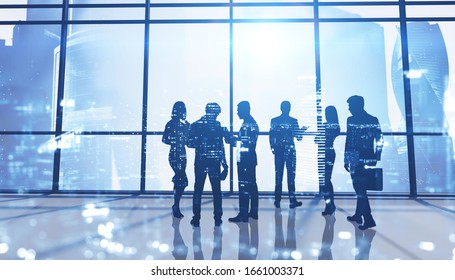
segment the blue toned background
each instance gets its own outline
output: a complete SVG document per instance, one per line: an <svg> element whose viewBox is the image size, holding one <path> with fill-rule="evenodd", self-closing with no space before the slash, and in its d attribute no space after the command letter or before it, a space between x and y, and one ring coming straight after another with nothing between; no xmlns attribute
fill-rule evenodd
<svg viewBox="0 0 455 280"><path fill-rule="evenodd" d="M222 125L237 132L241 123L236 114L236 103L248 99L261 131L258 143L258 185L261 192L271 192L274 187L273 157L268 144L269 119L280 114L279 103L286 99L292 103L291 114L299 123L310 127L302 141L297 143L297 191L301 193L318 193L318 149L313 140L319 126L324 121L323 108L331 104L337 107L342 132L346 132L347 98L355 94L364 96L366 111L378 117L385 135L385 147L383 155L384 192L395 194L455 194L453 141L455 121L454 101L455 27L454 3L410 1L357 1L346 6L342 1L190 1L42 0L0 0L0 190L11 192L44 191L77 191L142 192L171 191L173 173L167 161L169 147L161 143L161 135L176 100L185 101L188 111L188 121L193 122L203 115L206 102L218 102L222 109L219 119ZM350 178L343 168L344 135L335 140L337 155L333 177L335 193L353 192ZM232 180L223 181L223 191L237 191L236 166L230 166ZM188 148L189 157L187 171L192 191L194 152ZM235 151L227 148L228 160L235 164Z"/></svg>

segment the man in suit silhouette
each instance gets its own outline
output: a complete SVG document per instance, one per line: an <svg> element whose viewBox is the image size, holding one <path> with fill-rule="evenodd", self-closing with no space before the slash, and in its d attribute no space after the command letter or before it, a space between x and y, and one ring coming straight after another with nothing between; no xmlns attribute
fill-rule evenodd
<svg viewBox="0 0 455 280"><path fill-rule="evenodd" d="M220 226L222 222L221 218L223 213L222 207L221 178L220 166L222 165L224 170L227 170L228 166L226 162L223 138L224 134L224 130L216 119L221 112L220 106L216 103L208 103L205 108L206 114L190 126L188 140L188 147L195 148L195 180L193 200L193 217L190 224L195 227L199 227L201 215L201 198L207 174L211 184L213 196L214 213L215 226Z"/></svg>
<svg viewBox="0 0 455 280"><path fill-rule="evenodd" d="M347 220L361 224L358 228L364 230L376 226L376 224L372 216L366 188L369 179L366 170L369 166L375 166L377 162L381 159L381 155L383 142L381 127L377 118L367 113L364 109L364 99L360 96L354 95L347 100L352 116L347 118L347 131L344 158L344 167L346 171L350 172L357 198L355 214L347 217Z"/></svg>
<svg viewBox="0 0 455 280"><path fill-rule="evenodd" d="M295 195L296 158L296 151L294 142L294 138L301 142L303 136L303 132L308 128L306 127L299 128L297 119L289 116L291 105L289 101L282 101L280 108L282 112L281 116L276 117L271 120L270 137L270 146L275 158L275 200L274 204L276 208L280 208L280 204L282 191L282 184L284 169L286 165L287 173L287 179L290 204L290 208L295 208L302 205L302 202L297 202Z"/></svg>
<svg viewBox="0 0 455 280"><path fill-rule="evenodd" d="M250 113L250 105L248 101L242 101L237 106L237 113L239 118L243 120L238 136L233 139L237 145L237 158L239 193L239 214L233 218L229 218L229 222L248 222L249 217L258 220L258 188L256 182L256 168L257 162L256 147L259 131L257 123Z"/></svg>

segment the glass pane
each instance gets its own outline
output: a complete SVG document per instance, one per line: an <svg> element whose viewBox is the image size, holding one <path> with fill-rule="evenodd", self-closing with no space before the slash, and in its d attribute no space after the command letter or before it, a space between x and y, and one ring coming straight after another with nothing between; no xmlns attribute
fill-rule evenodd
<svg viewBox="0 0 455 280"><path fill-rule="evenodd" d="M296 179L295 177L296 192L319 192L318 182L317 147L314 143L312 136L304 136L302 141L295 141L296 145ZM269 136L259 136L256 149L258 164L256 170L256 174L258 189L261 192L273 192L275 188L275 169L274 156L270 149ZM233 169L234 173L234 191L238 191L238 178L236 158L234 158L234 165ZM283 192L288 192L286 168L283 177ZM236 157L236 151L234 148L234 157Z"/></svg>
<svg viewBox="0 0 455 280"><path fill-rule="evenodd" d="M316 117L315 80L314 36L313 24L299 23L248 23L246 24L234 24L234 114L236 110L236 105L244 99L250 102L252 113L262 131L269 131L271 118L280 115L280 103L287 99L292 105L290 115L298 119L300 125L310 126L310 130L317 131ZM235 114L234 121L234 126L237 130L242 124Z"/></svg>
<svg viewBox="0 0 455 280"><path fill-rule="evenodd" d="M402 136L384 136L385 144L382 155L382 161L379 166L383 168L384 172L384 188L383 192L394 193L409 193L409 175L407 151L406 137ZM300 143L296 141L297 155L296 181L296 188L297 192L319 192L318 171L317 146L314 142L314 137L306 135ZM256 151L258 156L257 177L257 183L260 191L274 191L274 183L275 179L274 170L274 157L270 149L268 136L260 136L258 140ZM332 181L335 192L353 192L352 182L350 176L344 169L344 154L345 136L339 136L335 141L334 146L336 153L335 165L332 176ZM234 165L234 191L238 191L238 186L237 167ZM283 181L283 191L287 191L286 176L285 171ZM235 158L233 163L236 164Z"/></svg>
<svg viewBox="0 0 455 280"><path fill-rule="evenodd" d="M176 3L174 4L181 3L229 3L229 0L151 0L152 5L153 4L158 3Z"/></svg>
<svg viewBox="0 0 455 280"><path fill-rule="evenodd" d="M258 123L261 132L269 132L271 119L281 114L280 109L280 103L286 99L291 103L291 110L290 115L297 118L300 126L309 126L311 131L317 131L316 112L314 53L313 25L304 23L271 23L234 24L234 114L239 101L246 100L250 102L252 115ZM316 174L306 163L317 159L317 155L311 152L314 145L305 139L297 144L297 170L303 170L297 175L296 182L297 191L312 191L317 185L317 175L312 178L310 174ZM257 150L258 156L257 178L260 191L274 191L274 162L268 141L268 135L259 138ZM242 122L234 115L234 128L237 132ZM304 180L299 178L300 174L304 174ZM313 169L317 171L317 165Z"/></svg>
<svg viewBox="0 0 455 280"><path fill-rule="evenodd" d="M388 1L393 2L397 2L397 0L348 0L350 1L346 0L319 0L319 2L390 2Z"/></svg>
<svg viewBox="0 0 455 280"><path fill-rule="evenodd" d="M338 110L340 120L341 130L346 131L346 120L349 115L347 100L351 95L360 95L364 97L366 111L378 118L384 132L402 132L406 131L404 116L403 72L401 68L401 48L394 44L399 34L397 30L398 23L321 23L320 30L321 78L325 104L335 106Z"/></svg>
<svg viewBox="0 0 455 280"><path fill-rule="evenodd" d="M0 189L7 190L16 190L19 192L30 190L51 190L53 178L53 166L54 152L48 153L39 148L46 143L52 136L24 135L0 135Z"/></svg>
<svg viewBox="0 0 455 280"><path fill-rule="evenodd" d="M408 5L406 8L406 13L407 17L455 17L454 13L455 5L435 5L431 6L417 5Z"/></svg>
<svg viewBox="0 0 455 280"><path fill-rule="evenodd" d="M59 46L60 25L17 25L15 26L1 26L11 28L11 33L7 35L0 33L0 115L4 121L0 122L0 129L12 131L26 131L35 130L48 131L53 130L52 119L53 113L52 104L55 64L54 52Z"/></svg>
<svg viewBox="0 0 455 280"><path fill-rule="evenodd" d="M173 189L172 177L175 175L168 161L169 146L161 142L162 137L161 135L157 136L149 136L147 139L147 159L146 182L146 190L149 191L164 190L168 191ZM195 154L194 149L186 147L187 159L186 175L187 175L189 183L185 190L186 191L194 191L194 166ZM229 179L229 174L227 179L221 182L221 189L226 192L230 190ZM204 191L211 191L210 183L207 176ZM225 144L226 158L229 164L229 146ZM229 171L233 170L231 166Z"/></svg>
<svg viewBox="0 0 455 280"><path fill-rule="evenodd" d="M61 147L60 190L134 190L138 191L140 188L141 144L141 136L92 136L73 134L67 134L62 138L64 143Z"/></svg>
<svg viewBox="0 0 455 280"><path fill-rule="evenodd" d="M276 6L278 7L234 7L234 19L267 19L290 18L313 18L313 7L304 7L300 6L286 7L282 7Z"/></svg>
<svg viewBox="0 0 455 280"><path fill-rule="evenodd" d="M332 7L328 6L323 6L319 7L320 17L323 18L392 18L390 17L399 18L399 10L398 5L394 6L336 6Z"/></svg>
<svg viewBox="0 0 455 280"><path fill-rule="evenodd" d="M72 20L143 20L145 17L145 8L106 8L102 9L96 8L71 8L69 11L69 19Z"/></svg>
<svg viewBox="0 0 455 280"><path fill-rule="evenodd" d="M449 22L434 23L422 22L411 22L407 24L408 36L408 43L410 62L410 76L414 131L421 132L449 133L452 138L455 134L455 111L453 105L455 101L455 70L448 65L455 65L455 23Z"/></svg>
<svg viewBox="0 0 455 280"><path fill-rule="evenodd" d="M416 171L417 175L417 189L419 193L455 193L455 176L454 159L453 138L448 136L419 136L414 138L415 142Z"/></svg>
<svg viewBox="0 0 455 280"><path fill-rule="evenodd" d="M229 19L229 7L201 7L193 8L195 7L185 8L177 8L173 7L171 8L152 8L150 14L150 19L154 20L165 19Z"/></svg>
<svg viewBox="0 0 455 280"><path fill-rule="evenodd" d="M71 4L120 4L118 3L127 4L144 4L145 2L145 0L120 0L122 1L116 0L71 0L70 3Z"/></svg>
<svg viewBox="0 0 455 280"><path fill-rule="evenodd" d="M71 25L68 38L64 101L59 105L64 106L63 129L67 131L74 130L109 131L129 131L140 130L142 118L144 32L144 25Z"/></svg>
<svg viewBox="0 0 455 280"><path fill-rule="evenodd" d="M62 0L0 0L0 4L15 4L19 5L26 4L62 4Z"/></svg>
<svg viewBox="0 0 455 280"><path fill-rule="evenodd" d="M22 9L0 9L0 19L6 21L22 21L27 20L25 21L54 20L62 20L62 10L58 8L52 9L34 8Z"/></svg>
<svg viewBox="0 0 455 280"><path fill-rule="evenodd" d="M188 121L192 123L205 114L205 105L210 102L216 102L221 106L222 111L218 118L223 126L229 126L229 24L195 24L187 25L173 24L171 25L152 25L150 29L150 57L148 111L148 130L163 131L166 123L170 118L172 107L175 102L181 100L186 104Z"/></svg>
<svg viewBox="0 0 455 280"><path fill-rule="evenodd" d="M0 19L3 21L26 21L27 19L27 9L0 9Z"/></svg>
<svg viewBox="0 0 455 280"><path fill-rule="evenodd" d="M287 2L285 3L294 2L313 2L313 0L233 0L234 3L254 3L258 2L265 3L271 2L276 3Z"/></svg>
<svg viewBox="0 0 455 280"><path fill-rule="evenodd" d="M381 160L377 166L383 168L383 184L384 188L382 192L387 193L402 193L409 194L410 189L409 182L409 178L407 142L405 136L384 136L384 145ZM346 171L344 168L344 158L345 136L340 136L335 139L334 147L336 152L336 156L334 168L332 175L332 181L335 193L338 192L354 192L350 175ZM379 192L371 192L374 193L381 193Z"/></svg>

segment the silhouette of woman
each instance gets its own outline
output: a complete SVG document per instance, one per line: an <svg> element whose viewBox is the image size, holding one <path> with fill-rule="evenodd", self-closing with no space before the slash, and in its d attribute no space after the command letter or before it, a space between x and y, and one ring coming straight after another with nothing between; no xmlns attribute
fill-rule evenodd
<svg viewBox="0 0 455 280"><path fill-rule="evenodd" d="M190 123L186 119L186 106L182 101L178 101L174 105L172 110L171 119L166 125L163 136L162 142L170 146L169 158L169 163L175 174L172 179L174 186L174 204L172 207L173 216L177 218L183 218L183 215L180 210L179 203L180 205L180 200L185 188L188 184L188 179L186 173L186 169L187 159L185 146L187 141Z"/></svg>
<svg viewBox="0 0 455 280"><path fill-rule="evenodd" d="M323 143L325 146L325 163L324 182L322 185L322 192L325 202L325 209L322 213L322 215L331 215L336 209L334 201L334 194L333 185L331 180L336 154L333 146L335 138L340 134L340 128L339 124L337 111L334 106L328 106L325 110L326 121L324 124L324 135L318 135L315 140L316 143Z"/></svg>

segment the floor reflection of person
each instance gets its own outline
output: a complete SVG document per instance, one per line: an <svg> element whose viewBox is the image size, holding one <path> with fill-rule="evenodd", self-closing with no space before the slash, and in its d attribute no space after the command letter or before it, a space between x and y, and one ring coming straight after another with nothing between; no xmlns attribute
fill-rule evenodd
<svg viewBox="0 0 455 280"><path fill-rule="evenodd" d="M238 260L256 260L258 253L258 242L259 238L258 229L258 220L253 220L248 223L238 223L239 231L239 249Z"/></svg>
<svg viewBox="0 0 455 280"><path fill-rule="evenodd" d="M223 232L221 227L214 227L213 234L213 243L212 260L221 260L222 250L222 244Z"/></svg>
<svg viewBox="0 0 455 280"><path fill-rule="evenodd" d="M185 243L180 232L180 223L181 219L174 217L173 218L172 226L174 230L173 247L172 254L176 260L186 260L188 252L188 248Z"/></svg>
<svg viewBox="0 0 455 280"><path fill-rule="evenodd" d="M222 244L223 232L221 227L214 227L213 234L213 240L212 247L213 245L212 256L211 260L221 260L222 250ZM204 260L203 248L201 235L201 231L200 227L196 227L194 228L193 229L193 246L194 260Z"/></svg>
<svg viewBox="0 0 455 280"><path fill-rule="evenodd" d="M282 222L282 214L280 209L275 209L275 250L273 256L273 260L291 260L295 258L293 254L296 250L296 244L295 221L295 216L296 212L294 208L289 210L287 229L287 234L285 240Z"/></svg>
<svg viewBox="0 0 455 280"><path fill-rule="evenodd" d="M324 179L321 188L325 203L325 208L321 215L330 215L334 213L336 209L334 198L334 190L333 185L331 180L335 161L336 155L334 147L334 142L336 138L340 133L340 128L339 124L337 111L334 106L328 106L325 110L326 121L323 125L324 132L316 136L315 141L318 144L323 144L324 148L325 163L324 164L324 171L322 175Z"/></svg>
<svg viewBox="0 0 455 280"><path fill-rule="evenodd" d="M204 259L201 236L201 231L200 227L197 227L193 229L193 234L192 238L193 242L193 248L194 260L202 260Z"/></svg>
<svg viewBox="0 0 455 280"><path fill-rule="evenodd" d="M318 258L320 260L333 260L332 251L332 246L334 238L334 225L336 220L334 215L326 215L325 217L324 215L325 221L325 225L322 237L321 249L320 250Z"/></svg>
<svg viewBox="0 0 455 280"><path fill-rule="evenodd" d="M188 183L188 179L186 173L187 158L185 145L186 146L190 125L186 119L186 105L181 101L179 101L174 104L171 116L171 120L166 124L162 139L163 143L170 145L170 149L168 158L170 165L174 172L174 175L172 179L173 185L174 202L172 209L173 216L177 218L183 218L183 215L180 210L180 200Z"/></svg>
<svg viewBox="0 0 455 280"><path fill-rule="evenodd" d="M364 230L376 226L376 223L371 213L371 209L367 194L366 184L371 182L366 169L376 165L377 161L381 160L381 155L383 144L382 132L379 122L377 118L367 113L364 109L364 99L360 96L354 95L347 100L352 116L347 119L347 128L344 159L344 167L351 175L352 180L357 199L355 214L347 217L348 220L360 224L359 229Z"/></svg>
<svg viewBox="0 0 455 280"><path fill-rule="evenodd" d="M355 260L369 260L370 258L370 253L372 245L372 242L375 236L376 232L374 229L361 230L354 224L353 224L355 232L355 245L354 256Z"/></svg>

